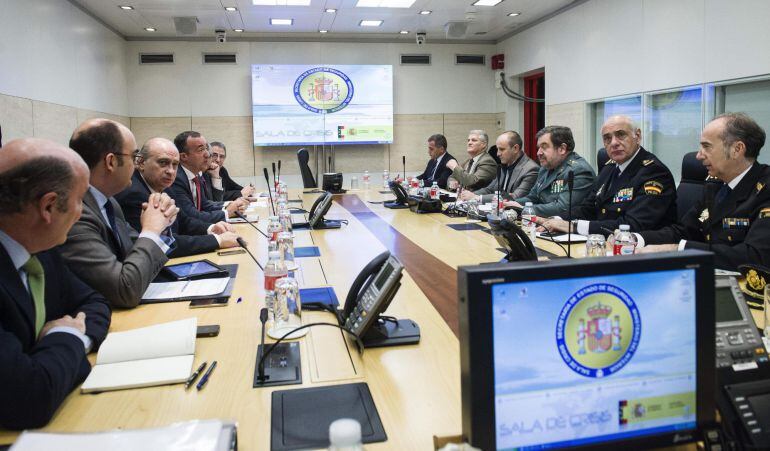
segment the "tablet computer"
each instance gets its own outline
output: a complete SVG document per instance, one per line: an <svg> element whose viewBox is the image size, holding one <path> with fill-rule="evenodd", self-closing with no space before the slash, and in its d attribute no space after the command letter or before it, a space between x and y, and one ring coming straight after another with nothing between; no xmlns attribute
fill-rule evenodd
<svg viewBox="0 0 770 451"><path fill-rule="evenodd" d="M224 275L228 274L227 270L219 266L208 260L202 260L177 264L165 266L163 270L177 280L191 280L203 278L209 278L218 275Z"/></svg>

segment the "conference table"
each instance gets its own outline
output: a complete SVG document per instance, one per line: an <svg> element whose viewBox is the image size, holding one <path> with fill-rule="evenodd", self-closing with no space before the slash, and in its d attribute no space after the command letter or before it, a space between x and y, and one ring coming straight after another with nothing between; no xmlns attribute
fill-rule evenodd
<svg viewBox="0 0 770 451"><path fill-rule="evenodd" d="M264 305L263 273L246 253L222 257L213 253L171 260L176 263L206 258L218 264L238 264L238 271L229 305L223 308L190 309L187 302L152 304L114 312L110 332L121 331L197 316L199 325L219 324L222 328L218 337L197 339L194 368L204 361L219 363L204 390L184 390L182 384L81 395L79 388L70 394L44 431L81 432L157 427L194 419L221 419L237 421L239 448L246 451L270 449L271 421L271 395L273 391L359 382L367 383L387 435L386 442L366 444L367 449L433 449L435 437L458 436L462 431L457 296L457 267L499 261L505 256L493 236L483 230L454 231L449 225L467 221L442 214L416 214L406 209L387 209L381 201L393 197L373 187L336 196L326 218L348 221L341 229L295 230L295 246L318 246L321 257L299 258L295 276L301 288L331 286L342 304L356 275L371 259L387 249L405 265L402 284L386 313L391 316L411 319L421 327L420 344L367 349L359 356L353 341L331 326L312 328L305 337L299 339L302 365L302 384L279 387L252 388L261 331L259 312ZM237 231L247 240L249 249L263 265L267 260L267 239L247 224L237 224ZM302 322L336 322L330 312L302 311ZM289 198L308 209L318 194L294 191ZM563 255L562 248L538 238L536 246L551 255ZM263 202L256 212L261 220L256 225L264 231L267 225L267 204ZM19 433L0 430L0 444L11 443ZM572 246L573 256L585 256L584 246L580 243Z"/></svg>

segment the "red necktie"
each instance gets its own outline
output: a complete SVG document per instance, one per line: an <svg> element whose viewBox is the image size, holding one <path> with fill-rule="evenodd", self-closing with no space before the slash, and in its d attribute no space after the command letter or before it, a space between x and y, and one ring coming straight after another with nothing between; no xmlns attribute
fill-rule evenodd
<svg viewBox="0 0 770 451"><path fill-rule="evenodd" d="M201 182L199 177L195 176L193 179L196 189L196 209L201 212Z"/></svg>

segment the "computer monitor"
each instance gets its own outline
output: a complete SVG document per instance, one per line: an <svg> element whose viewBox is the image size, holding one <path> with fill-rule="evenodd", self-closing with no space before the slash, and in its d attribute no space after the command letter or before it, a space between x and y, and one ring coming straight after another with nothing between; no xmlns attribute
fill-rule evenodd
<svg viewBox="0 0 770 451"><path fill-rule="evenodd" d="M705 252L687 251L674 253L542 262L521 262L458 268L463 432L471 444L484 450L565 448L630 449L677 444L697 439L699 429L715 421L715 380L714 357L715 312L713 254Z"/></svg>

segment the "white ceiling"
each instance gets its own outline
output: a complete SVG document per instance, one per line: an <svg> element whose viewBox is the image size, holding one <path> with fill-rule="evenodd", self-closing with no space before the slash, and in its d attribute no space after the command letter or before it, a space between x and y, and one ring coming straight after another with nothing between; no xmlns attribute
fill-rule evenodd
<svg viewBox="0 0 770 451"><path fill-rule="evenodd" d="M228 39L255 39L292 38L320 40L327 39L365 39L414 42L416 31L426 32L428 42L446 41L445 26L449 21L468 21L468 29L461 41L478 41L495 42L526 26L551 16L581 0L505 0L493 7L472 6L473 0L418 0L409 8L355 8L356 0L311 0L310 6L254 6L250 0L70 0L121 34L128 39L154 39L183 38L214 39L214 29L226 28ZM179 16L195 16L199 21L196 36L181 36L176 33L173 18ZM269 18L292 18L295 23L289 27L270 26ZM360 27L359 22L364 19L384 20L378 28ZM134 11L123 11L118 5L134 6ZM419 15L420 10L433 10L431 15ZM239 8L234 12L225 11L226 5ZM324 13L325 8L336 8L337 13ZM521 12L519 17L507 17L510 12ZM157 32L146 32L144 27L155 27ZM243 33L232 32L237 28L245 29ZM407 35L397 34L402 30L409 30ZM327 34L319 34L320 29L329 30Z"/></svg>

